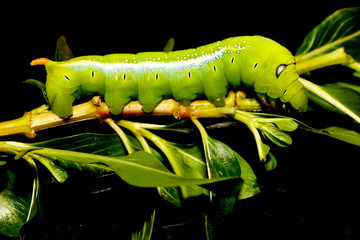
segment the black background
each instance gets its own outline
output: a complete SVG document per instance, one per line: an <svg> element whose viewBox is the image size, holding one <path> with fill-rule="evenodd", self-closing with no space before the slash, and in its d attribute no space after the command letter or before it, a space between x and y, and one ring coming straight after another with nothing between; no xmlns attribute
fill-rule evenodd
<svg viewBox="0 0 360 240"><path fill-rule="evenodd" d="M84 55L149 51L161 51L169 38L175 37L175 50L195 47L233 36L248 35L261 35L274 39L295 53L309 31L335 10L353 5L344 5L311 1L252 3L219 1L203 3L195 2L174 1L158 4L151 2L96 2L78 6L75 1L71 3L60 2L25 6L22 12L9 8L11 15L3 18L3 57L1 87L2 101L0 115L1 121L15 118L44 103L40 90L22 83L26 79L33 78L44 81L46 76L43 67L29 67L29 61L39 57L54 58L56 42L59 36L64 35L76 56ZM267 173L258 162L252 136L245 127L238 126L235 128L216 130L208 134L227 143L245 157L253 167L262 187L262 192L259 196L237 203L234 215L227 220L227 238L238 239L354 239L360 228L358 198L359 181L358 174L359 148L328 138L300 131L293 134L294 145L285 149L272 146L272 153L278 158L278 168ZM149 212L146 206L156 202L152 191L135 189L125 185L114 177L99 179L72 176L66 184L45 184L42 188L45 215L40 236L45 239L83 239L91 237L102 239L121 239L122 233ZM164 231L159 230L160 223L176 223L187 216L193 216L194 212L191 207L181 210L162 206L156 218L159 224L155 226L154 239L180 239L203 236L203 227L200 220L179 228L169 228ZM112 132L96 121L40 132L35 140L18 137L1 138L22 141L33 141L57 137L85 131ZM310 121L317 127L326 127L329 123L323 120L311 121L317 114L310 113L302 118L303 122ZM90 193L111 186L113 190L100 194ZM341 118L332 120L341 122L352 126L351 120Z"/></svg>

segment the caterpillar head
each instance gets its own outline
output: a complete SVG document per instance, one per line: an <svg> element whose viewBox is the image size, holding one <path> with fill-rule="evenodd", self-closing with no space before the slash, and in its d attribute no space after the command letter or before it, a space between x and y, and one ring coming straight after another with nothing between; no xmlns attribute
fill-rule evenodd
<svg viewBox="0 0 360 240"><path fill-rule="evenodd" d="M280 98L283 103L290 103L293 108L301 112L306 111L308 98L306 90L298 79L299 77L295 69L295 58L287 49L276 42L270 39L259 36L255 36L252 42L257 48L257 54L254 54L247 59L249 65L247 68L252 75L255 91L261 94L266 94L271 98L276 99Z"/></svg>
<svg viewBox="0 0 360 240"><path fill-rule="evenodd" d="M72 114L72 105L75 99L80 96L76 93L80 88L80 82L76 75L76 71L71 68L66 67L62 62L53 62L48 59L44 58L39 58L41 59L36 59L31 62L30 65L45 65L47 73L46 85L46 89L47 95L52 111L60 117L65 118L69 118Z"/></svg>
<svg viewBox="0 0 360 240"><path fill-rule="evenodd" d="M290 103L292 107L300 112L305 112L307 109L308 98L306 90L302 84L298 79L298 75L295 69L295 62L288 65L284 65L280 64L276 69L276 76L277 80L274 83L269 89L267 93L269 97L274 98L279 98L284 103Z"/></svg>

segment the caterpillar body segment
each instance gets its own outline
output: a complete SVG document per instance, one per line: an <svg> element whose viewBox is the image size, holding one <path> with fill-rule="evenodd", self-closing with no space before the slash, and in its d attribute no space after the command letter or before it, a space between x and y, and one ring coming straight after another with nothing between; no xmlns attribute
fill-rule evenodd
<svg viewBox="0 0 360 240"><path fill-rule="evenodd" d="M305 111L307 107L307 99L306 90L298 80L298 75L295 70L295 59L287 49L274 41L260 36L245 36L231 38L196 48L171 52L146 52L135 54L111 54L103 56L86 56L74 58L64 62L54 62L44 58L33 60L30 65L45 65L47 72L46 90L52 110L63 119L72 115L72 105L74 101L84 95L103 95L112 114L120 114L125 104L132 100L139 100L145 112L151 112L162 99L172 97L185 105L198 98L204 96L216 106L224 106L225 96L229 90L244 85L248 87L254 87L255 92L261 95L266 95L274 99L280 98L282 102L289 102L296 110Z"/></svg>

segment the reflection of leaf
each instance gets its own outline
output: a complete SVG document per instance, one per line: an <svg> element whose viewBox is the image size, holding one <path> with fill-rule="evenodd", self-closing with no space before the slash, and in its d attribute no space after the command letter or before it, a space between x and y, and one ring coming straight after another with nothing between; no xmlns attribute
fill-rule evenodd
<svg viewBox="0 0 360 240"><path fill-rule="evenodd" d="M346 88L339 86L334 86L330 84L323 87L316 84L310 82L300 77L299 79L305 87L308 90L319 97L323 99L355 120L360 124L360 96L358 92L350 88Z"/></svg>
<svg viewBox="0 0 360 240"><path fill-rule="evenodd" d="M302 44L296 53L297 59L303 60L327 53L341 47L345 46L345 50L350 49L348 53L352 55L355 58L360 57L360 54L358 49L360 38L360 8L346 8L337 11L329 16L312 30L305 38ZM352 47L356 47L356 56L353 51Z"/></svg>

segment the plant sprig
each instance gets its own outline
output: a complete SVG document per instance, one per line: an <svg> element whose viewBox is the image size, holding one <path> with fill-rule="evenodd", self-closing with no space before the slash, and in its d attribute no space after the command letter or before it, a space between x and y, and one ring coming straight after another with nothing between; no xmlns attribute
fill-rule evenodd
<svg viewBox="0 0 360 240"><path fill-rule="evenodd" d="M8 236L19 236L21 227L32 219L37 211L38 193L41 182L37 167L41 164L49 171L54 180L61 182L67 181L69 168L96 173L113 172L128 183L135 186L157 188L160 198L179 208L186 199L206 195L210 200L216 214L204 213L207 234L209 238L214 228L213 224L232 212L236 200L248 198L258 194L260 190L258 181L249 163L226 144L209 136L199 119L204 118L231 118L246 125L254 136L259 158L267 170L275 169L277 161L270 151L269 142L280 147L286 147L292 144L290 133L299 128L338 139L359 146L360 142L360 134L353 130L332 126L321 129L316 129L289 117L255 112L261 110L258 100L245 98L243 91L229 92L224 108L215 108L210 102L201 100L192 102L190 106L183 106L172 98L162 101L151 115L143 113L140 102L130 102L124 109L121 121L114 121L106 104L98 96L86 103L74 106L72 117L66 120L61 119L51 112L45 105L26 113L21 118L0 123L0 136L23 134L28 137L35 137L37 131L72 123L94 119L104 121L118 133L112 135L85 133L79 135L32 144L4 141L0 141L0 166L8 180L0 193L0 199L3 204L4 213L0 218L0 234ZM299 74L334 65L343 65L355 71L354 76L360 77L360 8L349 8L340 10L331 15L313 29L305 38L296 55L296 68ZM346 114L360 124L360 86L344 82L318 85L303 78L299 78L309 92L310 104L314 103L326 110ZM189 144L177 144L155 134L152 130L174 130L174 126L159 125L128 121L123 117L134 116L171 116L177 119L190 118L200 133L202 141L193 141ZM21 159L28 164L33 174L31 188L27 194L18 194L17 177L13 168ZM140 229L132 233L133 239L150 239L155 217L155 209ZM64 38L58 40L55 60L60 61L71 59L73 55ZM37 80L26 81L40 88L46 100L46 86ZM172 51L174 47L174 40L170 39L163 51ZM122 129L129 131L132 135L128 135Z"/></svg>

